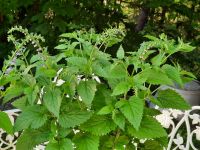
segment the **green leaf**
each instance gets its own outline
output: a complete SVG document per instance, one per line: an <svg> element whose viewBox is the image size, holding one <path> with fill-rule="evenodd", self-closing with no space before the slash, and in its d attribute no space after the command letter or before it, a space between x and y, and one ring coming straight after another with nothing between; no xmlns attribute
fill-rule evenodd
<svg viewBox="0 0 200 150"><path fill-rule="evenodd" d="M9 117L8 118L8 114L4 112L0 111L0 128L1 128L7 132L8 134L12 134L13 132L13 127Z"/></svg>
<svg viewBox="0 0 200 150"><path fill-rule="evenodd" d="M193 51L195 48L196 47L191 46L190 43L183 43L182 39L179 38L178 41L179 42L177 46L176 51L189 52Z"/></svg>
<svg viewBox="0 0 200 150"><path fill-rule="evenodd" d="M98 150L99 144L99 137L97 136L91 135L87 133L88 134L84 133L78 133L78 135L77 133L73 139L73 143L74 142L77 148L77 150Z"/></svg>
<svg viewBox="0 0 200 150"><path fill-rule="evenodd" d="M27 104L27 98L28 97L25 96L21 97L16 100L11 104L18 109L22 110L22 112L25 108L26 110Z"/></svg>
<svg viewBox="0 0 200 150"><path fill-rule="evenodd" d="M151 108L149 108L145 107L144 110L144 115L151 116L155 116L160 114L161 113L160 110L155 109Z"/></svg>
<svg viewBox="0 0 200 150"><path fill-rule="evenodd" d="M162 90L158 91L157 97L156 97L158 101L159 101L161 105L157 105L160 106L162 108L170 108L177 109L186 110L191 108L190 106L185 100L182 96L175 91L171 89L165 89L167 90Z"/></svg>
<svg viewBox="0 0 200 150"><path fill-rule="evenodd" d="M84 57L70 57L66 59L68 60L66 61L70 64L68 65L76 66L80 68L86 66L87 64L87 59Z"/></svg>
<svg viewBox="0 0 200 150"><path fill-rule="evenodd" d="M124 55L124 50L122 46L121 44L117 52L117 58L119 59L123 59L125 54Z"/></svg>
<svg viewBox="0 0 200 150"><path fill-rule="evenodd" d="M96 90L96 82L93 80L90 80L86 81L80 81L79 85L77 87L78 94L79 94L83 101L86 105L90 106L94 98L94 97Z"/></svg>
<svg viewBox="0 0 200 150"><path fill-rule="evenodd" d="M47 78L51 78L55 77L57 72L55 71L57 70L46 68L39 68L36 73L35 77L37 78L42 76L43 77Z"/></svg>
<svg viewBox="0 0 200 150"><path fill-rule="evenodd" d="M23 131L23 132L20 136L17 141L16 148L16 150L33 150L33 149L35 146L45 142L49 140L50 134L51 133L47 130L43 131L35 130L29 130L31 129L27 130Z"/></svg>
<svg viewBox="0 0 200 150"><path fill-rule="evenodd" d="M152 69L147 69L143 71L138 75L140 75L140 79L141 78L147 79L147 82L151 84L159 85L160 84L169 85L173 85L173 83L171 79L169 78L168 77L160 68L150 68Z"/></svg>
<svg viewBox="0 0 200 150"><path fill-rule="evenodd" d="M59 141L57 141L49 142L46 147L46 150L73 150L73 148L72 141L69 139L63 139Z"/></svg>
<svg viewBox="0 0 200 150"><path fill-rule="evenodd" d="M97 87L97 91L95 92L95 96L93 101L92 104L92 110L98 111L103 107L107 105L113 105L116 101L115 97L111 97L111 90L104 84L98 84Z"/></svg>
<svg viewBox="0 0 200 150"><path fill-rule="evenodd" d="M91 117L92 113L90 112L77 109L72 109L74 110L70 109L72 110L64 111L60 114L59 120L59 124L63 127L67 128L74 127L81 124L85 122Z"/></svg>
<svg viewBox="0 0 200 150"><path fill-rule="evenodd" d="M120 112L114 111L113 110L112 118L116 125L118 125L120 129L121 128L123 130L124 130L125 124L125 118Z"/></svg>
<svg viewBox="0 0 200 150"><path fill-rule="evenodd" d="M133 126L137 131L139 129L142 118L144 106L144 100L139 98L140 97L132 96L127 102L126 100L126 104L119 108L120 110L127 119Z"/></svg>
<svg viewBox="0 0 200 150"><path fill-rule="evenodd" d="M163 148L163 147L158 141L152 140L147 140L144 144L145 148L143 149L148 150L162 150Z"/></svg>
<svg viewBox="0 0 200 150"><path fill-rule="evenodd" d="M55 88L56 89L46 88L45 89L44 95L43 97L44 103L48 110L52 113L57 117L59 116L60 107L62 99L61 96L61 94L60 90Z"/></svg>
<svg viewBox="0 0 200 150"><path fill-rule="evenodd" d="M28 107L18 116L14 126L15 131L20 131L24 129L26 129L30 127L31 128L36 129L42 126L46 123L47 119L47 114L44 113L46 112L44 108L44 107L37 105Z"/></svg>
<svg viewBox="0 0 200 150"><path fill-rule="evenodd" d="M120 136L112 142L114 142L114 149L119 150L125 150L124 145L127 145L129 142L129 138L127 136L124 135Z"/></svg>
<svg viewBox="0 0 200 150"><path fill-rule="evenodd" d="M141 125L138 131L133 128L134 127L129 126L128 129L128 133L131 135L140 139L151 139L163 137L167 136L167 134L165 130L163 128L158 121L153 118L148 116L144 116L141 122Z"/></svg>
<svg viewBox="0 0 200 150"><path fill-rule="evenodd" d="M109 69L108 74L109 75L108 78L125 78L127 75L127 71L123 64L112 64L114 65L110 65L112 66L107 69Z"/></svg>
<svg viewBox="0 0 200 150"><path fill-rule="evenodd" d="M24 93L25 93L28 99L29 104L32 105L33 105L37 97L38 92L39 94L39 89L37 86L33 88L31 87L29 87L24 89Z"/></svg>
<svg viewBox="0 0 200 150"><path fill-rule="evenodd" d="M129 91L130 87L129 83L125 81L123 81L118 84L116 86L113 91L112 96L114 96L127 93Z"/></svg>
<svg viewBox="0 0 200 150"><path fill-rule="evenodd" d="M14 98L18 97L22 95L24 91L24 88L20 85L12 85L8 88L7 89L4 96L3 101L5 103L9 101Z"/></svg>
<svg viewBox="0 0 200 150"><path fill-rule="evenodd" d="M112 105L109 105L105 106L99 110L97 114L99 115L103 115L108 114L112 112L114 108Z"/></svg>
<svg viewBox="0 0 200 150"><path fill-rule="evenodd" d="M181 86L183 86L183 84L180 73L179 73L178 69L177 69L174 67L170 65L167 64L162 67L170 79L174 80L176 82Z"/></svg>
<svg viewBox="0 0 200 150"><path fill-rule="evenodd" d="M60 50L66 49L69 47L65 44L61 44L57 46L54 48Z"/></svg>
<svg viewBox="0 0 200 150"><path fill-rule="evenodd" d="M104 116L92 116L89 120L80 126L81 129L88 132L92 133L94 135L99 135L99 136L107 134L116 128L116 126L114 122L108 117Z"/></svg>
<svg viewBox="0 0 200 150"><path fill-rule="evenodd" d="M162 59L163 61L164 55L163 54L159 54L157 55L151 59L152 65L156 66L160 66L162 63Z"/></svg>

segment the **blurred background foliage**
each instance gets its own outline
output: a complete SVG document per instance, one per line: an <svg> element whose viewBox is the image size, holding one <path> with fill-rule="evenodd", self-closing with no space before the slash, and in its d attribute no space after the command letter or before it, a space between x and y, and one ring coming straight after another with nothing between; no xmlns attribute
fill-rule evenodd
<svg viewBox="0 0 200 150"><path fill-rule="evenodd" d="M192 72L200 78L200 36L200 0L0 0L0 66L1 66L4 58L6 58L12 49L12 45L7 42L7 32L10 27L17 25L21 25L27 28L32 32L38 32L46 38L46 45L48 45L50 53L57 53L54 48L57 43L59 35L64 32L70 32L79 29L89 30L88 29L93 28L98 32L102 32L104 29L112 27L120 27L125 29L127 34L122 44L127 51L136 50L141 42L145 40L144 35L149 34L157 36L161 33L164 33L170 37L176 39L179 37L183 38L185 42L191 42L192 46L196 46L196 50L191 53L185 54L180 53L170 59L174 62L180 63L182 67Z"/></svg>

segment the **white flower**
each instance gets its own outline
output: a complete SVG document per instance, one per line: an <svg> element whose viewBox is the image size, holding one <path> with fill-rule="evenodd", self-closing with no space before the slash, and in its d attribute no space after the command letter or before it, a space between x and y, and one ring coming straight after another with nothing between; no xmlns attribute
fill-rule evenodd
<svg viewBox="0 0 200 150"><path fill-rule="evenodd" d="M62 68L58 70L57 75L58 76L63 70L63 68Z"/></svg>
<svg viewBox="0 0 200 150"><path fill-rule="evenodd" d="M140 141L139 139L140 143L145 143L146 141L146 139L140 139Z"/></svg>
<svg viewBox="0 0 200 150"><path fill-rule="evenodd" d="M99 83L101 83L101 82L98 76L93 76L92 79L95 80Z"/></svg>
<svg viewBox="0 0 200 150"><path fill-rule="evenodd" d="M193 114L188 116L192 119L192 124L198 124L200 121L200 116L197 114Z"/></svg>
<svg viewBox="0 0 200 150"><path fill-rule="evenodd" d="M200 126L196 126L196 130L195 128L194 133L196 133L196 139L200 141Z"/></svg>
<svg viewBox="0 0 200 150"><path fill-rule="evenodd" d="M162 114L158 115L155 117L161 124L164 128L169 128L171 123L174 121L172 121L173 117L169 116L172 114L168 111L166 110L163 110Z"/></svg>
<svg viewBox="0 0 200 150"><path fill-rule="evenodd" d="M59 79L58 81L57 79L56 86L60 86L65 83L65 81L61 79Z"/></svg>

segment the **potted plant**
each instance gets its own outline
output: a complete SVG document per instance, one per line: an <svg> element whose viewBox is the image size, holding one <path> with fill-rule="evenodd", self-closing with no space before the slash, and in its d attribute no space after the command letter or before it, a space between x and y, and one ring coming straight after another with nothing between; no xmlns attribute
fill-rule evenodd
<svg viewBox="0 0 200 150"><path fill-rule="evenodd" d="M167 58L176 52L182 51L187 52L191 51L195 48L183 42L180 38L177 44L174 40L168 40L164 33L158 38L151 36L145 36L150 40L142 43L140 48L136 51L125 53L122 44L117 51L116 56L110 56L107 48L123 40L124 31L117 29L109 29L100 34L96 34L93 30L87 31L76 31L72 33L65 33L60 36L60 44L54 48L60 52L55 55L50 55L45 47L40 44L45 40L40 35L29 33L27 29L22 29L22 27L15 27L9 30L8 40L14 43L15 48L8 60L5 60L4 65L0 74L0 86L5 87L0 93L4 103L14 100L13 105L21 111L14 124L13 132L22 132L16 143L17 150L25 149L31 150L37 145L44 143L47 150L56 150L60 149L65 150L75 149L82 150L131 149L140 148L161 149L166 146L167 140L167 133L157 121L154 116L160 113L157 110L149 108L146 104L146 99L150 99L154 103L163 108L190 109L190 107L181 96L174 91L169 89L165 90L160 90L156 99L152 95L154 86L165 85L172 85L174 81L180 81L185 74L173 66L166 64ZM22 38L18 39L14 36L16 31L25 34ZM141 139L145 139L142 144Z"/></svg>

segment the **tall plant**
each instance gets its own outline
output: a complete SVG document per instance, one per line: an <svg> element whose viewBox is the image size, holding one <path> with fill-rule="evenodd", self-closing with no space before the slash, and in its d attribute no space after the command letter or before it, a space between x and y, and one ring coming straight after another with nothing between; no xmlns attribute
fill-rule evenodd
<svg viewBox="0 0 200 150"><path fill-rule="evenodd" d="M177 44L174 40L170 40L163 34L158 38L151 36L146 36L150 41L143 42L137 51L125 53L121 44L114 57L107 53L109 47L123 40L124 32L119 29L109 29L100 34L96 34L93 30L87 31L78 31L71 33L65 33L60 36L60 43L55 49L60 50L59 54L52 56L48 54L46 47L42 47L40 42L45 40L41 36L27 32L27 30L20 27L14 27L9 32L8 39L14 43L15 48L10 59L5 60L3 69L0 74L0 86L4 87L0 94L3 99L4 103L15 100L12 104L22 111L14 125L14 132L22 131L21 135L17 143L17 150L21 149L32 150L36 145L47 142L46 150L67 150L72 149L85 150L128 149L133 150L136 146L144 149L159 148L165 147L167 142L167 133L157 121L154 117L160 111L148 107L145 101L149 100L161 108L189 109L190 107L179 94L172 90L164 90L154 89L158 86L163 84L172 85L174 81L182 86L185 79L191 78L192 74L182 70L179 66L175 67L166 63L168 57L175 53L180 51L187 52L192 51L194 48L180 39ZM23 38L19 39L15 38L14 33L16 31L24 34ZM35 54L28 52L32 45L36 49ZM146 139L145 143L141 144L141 139ZM153 97L154 92L157 91L157 96Z"/></svg>

